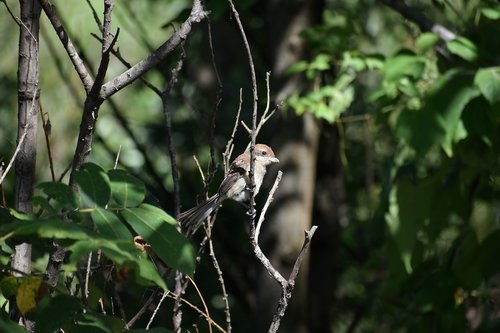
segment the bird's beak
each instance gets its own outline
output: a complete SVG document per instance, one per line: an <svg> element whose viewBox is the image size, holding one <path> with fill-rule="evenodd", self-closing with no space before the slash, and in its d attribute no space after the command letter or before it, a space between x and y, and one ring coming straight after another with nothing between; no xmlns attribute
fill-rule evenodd
<svg viewBox="0 0 500 333"><path fill-rule="evenodd" d="M279 159L275 157L271 157L270 159L271 163L279 163Z"/></svg>

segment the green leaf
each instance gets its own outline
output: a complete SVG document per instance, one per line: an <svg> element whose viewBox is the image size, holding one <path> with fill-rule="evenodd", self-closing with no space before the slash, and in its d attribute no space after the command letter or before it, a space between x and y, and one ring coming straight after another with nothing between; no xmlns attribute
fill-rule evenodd
<svg viewBox="0 0 500 333"><path fill-rule="evenodd" d="M53 239L73 239L71 240L85 239L98 236L90 230L82 227L74 223L56 219L50 219L48 220L20 221L16 221L0 227L0 235L2 235L1 240L3 240L17 236L36 236L40 238Z"/></svg>
<svg viewBox="0 0 500 333"><path fill-rule="evenodd" d="M60 208L66 209L71 211L77 209L79 204L79 199L77 195L72 188L65 184L57 182L45 182L38 185L37 188L41 189L47 195L58 203Z"/></svg>
<svg viewBox="0 0 500 333"><path fill-rule="evenodd" d="M387 59L384 67L384 71L385 75L384 79L388 81L396 81L403 77L408 76L417 79L421 77L425 69L426 61L424 57L410 54L400 54Z"/></svg>
<svg viewBox="0 0 500 333"><path fill-rule="evenodd" d="M450 52L470 62L474 62L478 57L478 53L477 46L473 42L466 38L461 36L459 36L452 40L447 42L447 46Z"/></svg>
<svg viewBox="0 0 500 333"><path fill-rule="evenodd" d="M112 197L120 207L133 207L137 206L142 203L145 197L145 187L144 183L139 180L135 177L123 170L117 170L113 169L108 171L108 175L110 180Z"/></svg>
<svg viewBox="0 0 500 333"><path fill-rule="evenodd" d="M109 177L101 167L92 163L85 163L81 169L74 172L74 177L82 192L82 196L87 207L92 207L105 206L109 201L111 195L110 182Z"/></svg>
<svg viewBox="0 0 500 333"><path fill-rule="evenodd" d="M76 318L72 328L68 331L75 333L119 333L123 332L125 324L122 320L116 317L93 313L86 313L78 316Z"/></svg>
<svg viewBox="0 0 500 333"><path fill-rule="evenodd" d="M13 276L8 275L10 276L4 276L0 281L0 290L5 298L7 299L11 297L16 295L18 289L21 284L21 279Z"/></svg>
<svg viewBox="0 0 500 333"><path fill-rule="evenodd" d="M68 263L64 268L75 272L77 263L90 252L100 250L107 258L111 260L121 268L128 268L132 270L138 283L148 286L153 283L165 290L168 290L165 282L160 276L151 262L146 258L145 254L137 249L131 240L128 241L122 240L111 241L107 239L96 238L80 240L69 246L68 249L71 253Z"/></svg>
<svg viewBox="0 0 500 333"><path fill-rule="evenodd" d="M75 318L76 315L82 311L83 307L80 300L75 297L63 294L51 298L47 298L42 301L39 306L40 308L37 312L35 317L36 319L36 332L43 333L51 333L57 331Z"/></svg>
<svg viewBox="0 0 500 333"><path fill-rule="evenodd" d="M476 74L474 81L485 98L492 104L500 102L500 67L489 67L491 68L480 69Z"/></svg>
<svg viewBox="0 0 500 333"><path fill-rule="evenodd" d="M434 47L439 40L439 36L438 35L434 33L426 32L427 33L422 33L417 39L415 43L416 48L422 53L424 53L428 51Z"/></svg>
<svg viewBox="0 0 500 333"><path fill-rule="evenodd" d="M151 206L144 204L137 208L128 208L122 211L122 215L138 235L142 236L151 246L153 250L165 263L171 267L178 269L184 273L189 275L194 272L195 264L195 252L189 241L171 224L168 221L152 211Z"/></svg>
<svg viewBox="0 0 500 333"><path fill-rule="evenodd" d="M453 155L452 148L453 144L465 136L465 129L461 121L461 115L464 108L471 99L478 96L479 92L472 83L472 75L458 71L449 71L445 75L435 82L434 86L428 91L429 97L422 109L418 110L404 110L397 121L397 133L401 137L419 154L424 155L429 149L435 145L440 145L449 156Z"/></svg>
<svg viewBox="0 0 500 333"><path fill-rule="evenodd" d="M496 20L500 19L500 8L496 7L498 8L482 8L481 10L481 14L488 18L492 20Z"/></svg>
<svg viewBox="0 0 500 333"><path fill-rule="evenodd" d="M132 240L132 234L120 219L113 213L109 211L102 208L95 208L91 213L92 219L96 225L98 230L101 235L107 238L114 239L119 239Z"/></svg>
<svg viewBox="0 0 500 333"><path fill-rule="evenodd" d="M3 312L1 313L0 314L0 332L17 333L28 333L28 331L23 328L16 323L9 319Z"/></svg>
<svg viewBox="0 0 500 333"><path fill-rule="evenodd" d="M412 264L412 258L417 236L417 232L429 215L430 208L432 203L432 196L428 194L433 193L436 184L432 181L419 184L413 184L407 180L400 180L397 185L393 187L390 194L389 201L389 209L385 216L386 222L389 228L389 231L396 243L400 252L400 257L407 273L411 273L413 269Z"/></svg>

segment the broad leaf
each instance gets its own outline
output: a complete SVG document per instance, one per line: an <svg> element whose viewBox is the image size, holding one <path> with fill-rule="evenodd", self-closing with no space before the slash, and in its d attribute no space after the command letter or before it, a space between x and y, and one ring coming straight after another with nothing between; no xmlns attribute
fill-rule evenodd
<svg viewBox="0 0 500 333"><path fill-rule="evenodd" d="M434 33L426 32L427 33L422 33L417 39L415 43L416 48L422 53L424 53L433 48L439 40L439 36L438 35Z"/></svg>
<svg viewBox="0 0 500 333"><path fill-rule="evenodd" d="M48 220L18 221L10 223L6 225L0 226L0 235L2 235L1 239L7 239L16 236L36 236L40 238L57 239L71 239L75 240L84 239L97 236L92 231L76 224L56 219L52 219Z"/></svg>
<svg viewBox="0 0 500 333"><path fill-rule="evenodd" d="M466 38L461 36L459 36L452 40L447 42L447 46L450 52L470 62L474 62L478 57L478 53L477 46L473 42Z"/></svg>
<svg viewBox="0 0 500 333"><path fill-rule="evenodd" d="M500 67L492 67L479 70L475 77L474 82L479 88L484 97L492 104L500 102Z"/></svg>
<svg viewBox="0 0 500 333"><path fill-rule="evenodd" d="M83 307L80 300L75 297L63 294L50 298L45 298L40 304L36 314L36 332L43 333L51 333L57 331L65 325L72 321L78 313L82 311Z"/></svg>
<svg viewBox="0 0 500 333"><path fill-rule="evenodd" d="M112 196L116 203L121 207L133 207L137 206L142 203L145 197L145 187L144 183L139 180L125 171L123 170L109 170L108 175L110 180L111 190Z"/></svg>
<svg viewBox="0 0 500 333"><path fill-rule="evenodd" d="M119 333L123 331L125 324L122 320L116 317L93 313L87 313L76 316L74 325L70 328L70 332L77 333Z"/></svg>
<svg viewBox="0 0 500 333"><path fill-rule="evenodd" d="M41 189L47 195L58 203L60 208L63 208L71 211L78 208L79 202L79 198L72 188L65 184L56 182L45 182L38 185L37 188ZM40 202L37 203L40 204Z"/></svg>
<svg viewBox="0 0 500 333"><path fill-rule="evenodd" d="M37 304L37 298L42 281L41 277L30 276L25 278L19 286L17 290L16 297L16 304L20 312L25 315L35 309Z"/></svg>
<svg viewBox="0 0 500 333"><path fill-rule="evenodd" d="M400 54L386 60L384 67L384 79L388 81L397 81L403 77L411 77L417 79L421 77L425 69L426 63L425 57L409 54Z"/></svg>
<svg viewBox="0 0 500 333"><path fill-rule="evenodd" d="M68 264L64 267L69 270L75 271L77 263L90 252L100 250L106 257L114 262L121 268L129 268L134 272L137 282L147 286L153 283L167 291L167 287L164 281L159 275L152 263L146 258L144 254L137 249L132 242L132 240L128 241L123 240L111 241L107 239L94 238L78 241L67 248L71 253Z"/></svg>
<svg viewBox="0 0 500 333"><path fill-rule="evenodd" d="M28 331L21 326L11 320L5 315L4 315L2 310L2 313L0 313L0 332L11 333L27 333L30 331Z"/></svg>
<svg viewBox="0 0 500 333"><path fill-rule="evenodd" d="M149 205L142 205L137 208L128 208L122 211L122 215L138 235L142 236L151 246L155 253L168 265L179 270L188 275L194 273L195 263L195 255L194 250L189 241L171 224L152 210Z"/></svg>
<svg viewBox="0 0 500 333"><path fill-rule="evenodd" d="M120 219L113 213L109 211L102 208L96 208L91 212L91 216L98 230L101 235L107 238L113 239L117 239L132 240L132 234Z"/></svg>
<svg viewBox="0 0 500 333"><path fill-rule="evenodd" d="M86 206L90 207L105 206L109 201L111 195L110 182L109 177L101 167L92 163L85 163L81 169L74 172L74 177L82 192L82 196Z"/></svg>
<svg viewBox="0 0 500 333"><path fill-rule="evenodd" d="M452 148L453 144L464 137L466 134L465 129L461 121L461 114L468 102L479 94L479 92L472 83L472 76L458 71L450 71L436 82L433 88L429 90L429 97L422 109L418 110L405 110L398 119L397 128L398 135L406 140L410 146L414 148L419 154L424 155L433 145L440 145L449 156L453 155Z"/></svg>

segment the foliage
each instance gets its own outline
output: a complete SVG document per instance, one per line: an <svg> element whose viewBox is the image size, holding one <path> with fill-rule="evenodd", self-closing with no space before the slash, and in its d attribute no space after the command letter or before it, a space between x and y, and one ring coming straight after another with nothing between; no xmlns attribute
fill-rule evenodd
<svg viewBox="0 0 500 333"><path fill-rule="evenodd" d="M73 287L67 289L62 285L58 286L55 293L47 294L48 288L36 272L29 276L15 277L7 274L0 279L1 292L6 299L14 295L20 312L36 319L36 329L40 332L52 332L61 328L67 331L91 330L97 332L120 332L124 325L121 319L98 314L97 309L84 313L86 299L94 293L106 293L96 283L98 275L115 275L116 283L125 284L130 281L147 286L157 286L167 291L165 280L159 274L154 263L148 259L148 254L138 249L132 239L136 233L142 235L150 245L153 252L167 265L189 275L194 271L194 250L188 240L177 231L174 219L162 210L145 202L146 189L143 183L124 170L112 169L107 172L96 164L87 163L74 175L80 191L75 192L70 186L60 183L41 183L38 187L40 193L32 200L39 209L35 215L23 215L2 208L2 221L0 229L2 248L10 252L10 245L23 241L30 241L34 247L33 252L43 258L54 251L49 241L57 241L65 246L69 252L68 260L64 265L63 274ZM90 282L91 294L83 299L70 290L82 287L83 280L75 281L83 276L88 268L93 278ZM92 265L87 268L86 259L89 253L99 253L100 258L90 257ZM2 318L2 325L11 325Z"/></svg>
<svg viewBox="0 0 500 333"><path fill-rule="evenodd" d="M498 64L499 45L495 41L500 30L498 24L492 28L493 21L497 22L500 8L483 1L464 16L470 18L461 34L446 42L441 41L438 35L426 32L406 36L405 44L393 53L361 46L370 36L363 35L362 18L354 18L347 8L327 14L322 25L310 29L307 34L314 51L311 61L300 61L289 70L293 72L304 72L314 91L293 95L288 102L299 115L308 112L319 118L345 126L344 145L348 148L360 143L356 136L369 135L370 139L362 143L378 154L374 161L363 162L389 166L380 170L375 181L373 211L362 218L387 231L377 231L377 242L349 241L346 245L354 252L370 251L364 263L386 262L376 267L385 272L375 291L364 295L352 292L348 298L371 304L363 321L357 324L369 330L379 326L377 315L384 317L386 330L408 332L492 332L498 330L498 307L488 305L497 301L499 267L493 261L500 249L497 215L499 194L497 179L500 168L500 102L500 78ZM354 233L362 240L365 227L352 224L344 233L348 235ZM369 284L370 266L364 266L356 275ZM352 211L365 210L366 203L349 200ZM358 155L348 150L346 154L351 164L360 163ZM357 119L361 112L369 126L360 126L349 119ZM338 41L331 45L324 41L333 30ZM347 32L357 36L349 38L357 44L349 46ZM349 184L358 184L351 170ZM468 317L469 311L479 311L478 317ZM361 6L370 2L358 1L357 9L362 12ZM344 274L352 279L353 270L346 270ZM375 246L383 248L382 253L371 250ZM338 88L348 74L348 83ZM373 128L368 134L359 134L367 128ZM359 187L350 187L353 192L360 193ZM324 91L336 91L329 96Z"/></svg>

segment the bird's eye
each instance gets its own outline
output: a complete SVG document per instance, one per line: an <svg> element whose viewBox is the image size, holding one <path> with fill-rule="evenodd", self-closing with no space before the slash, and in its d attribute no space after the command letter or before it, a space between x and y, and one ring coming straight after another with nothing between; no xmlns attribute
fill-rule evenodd
<svg viewBox="0 0 500 333"><path fill-rule="evenodd" d="M266 156L267 155L267 151L261 151L261 155Z"/></svg>

